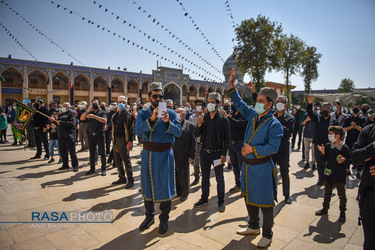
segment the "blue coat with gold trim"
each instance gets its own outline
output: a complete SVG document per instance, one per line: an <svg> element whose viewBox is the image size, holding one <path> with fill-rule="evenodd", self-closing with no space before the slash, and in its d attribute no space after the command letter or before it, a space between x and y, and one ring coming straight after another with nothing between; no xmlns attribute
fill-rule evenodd
<svg viewBox="0 0 375 250"><path fill-rule="evenodd" d="M246 159L257 159L276 154L279 148L282 136L283 136L283 128L281 124L277 119L273 117L271 112L264 116L256 129L255 126L258 115L255 110L247 105L241 98L236 90L232 89L228 93L238 111L249 121L246 130L244 138L244 143L248 143L253 147L254 153L246 154ZM272 207L275 205L274 201L277 201L277 178L275 165L272 160L269 162L257 165L249 165L244 162L242 167L241 182L241 189L242 193L246 198L246 204L261 207Z"/></svg>
<svg viewBox="0 0 375 250"><path fill-rule="evenodd" d="M152 152L147 150L143 150L141 156L141 192L146 201L161 202L170 200L174 198L176 194L175 189L175 171L173 150L169 149L168 151L160 152ZM135 133L145 141L160 143L168 143L173 144L175 140L174 137L180 137L182 133L181 126L174 111L170 109L167 109L169 116L168 126L158 117L151 126L149 119L152 116L153 108L149 107L148 109L142 109L138 114L135 124Z"/></svg>

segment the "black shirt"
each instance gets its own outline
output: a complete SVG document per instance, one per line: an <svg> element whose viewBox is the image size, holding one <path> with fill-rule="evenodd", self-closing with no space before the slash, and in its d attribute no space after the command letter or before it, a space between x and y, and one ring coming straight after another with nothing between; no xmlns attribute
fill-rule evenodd
<svg viewBox="0 0 375 250"><path fill-rule="evenodd" d="M364 194L370 189L375 189L375 178L370 174L369 170L370 166L375 165L375 149L373 143L375 140L375 124L371 124L363 128L359 135L358 140L354 143L351 154L351 159L354 165L364 165L361 181L358 192L359 196L360 204Z"/></svg>
<svg viewBox="0 0 375 250"><path fill-rule="evenodd" d="M182 133L181 137L175 138L175 142L172 146L174 152L175 162L177 163L184 164L188 164L189 162L188 163L189 158L192 159L196 158L195 157L196 151L196 139L194 133L195 129L195 125L191 122L184 119L181 123L181 127Z"/></svg>
<svg viewBox="0 0 375 250"><path fill-rule="evenodd" d="M88 119L80 120L81 117L84 112L86 112L86 109L80 109L78 112L78 119L80 123L88 123Z"/></svg>
<svg viewBox="0 0 375 250"><path fill-rule="evenodd" d="M243 141L246 130L247 125L247 121L239 111L238 114L234 114L237 112L233 112L235 113L232 113L232 117L228 117L228 119L230 123L231 139L232 141L241 142Z"/></svg>
<svg viewBox="0 0 375 250"><path fill-rule="evenodd" d="M337 125L337 121L329 115L327 119L323 118L320 114L317 114L313 113L312 108L312 104L307 104L307 110L306 108L308 115L315 124L315 132L313 140L313 144L318 145L325 144L329 142L328 137L328 130L329 126L333 125Z"/></svg>
<svg viewBox="0 0 375 250"><path fill-rule="evenodd" d="M325 153L324 155L320 154L320 155L323 159L323 160L327 162L324 175L324 178L333 182L342 183L346 183L346 170L350 163L350 151L348 147L344 144L343 143L336 147L334 147L333 143L329 142L329 143L325 144ZM343 156L345 159L344 163L339 164L338 161L338 157L339 155Z"/></svg>
<svg viewBox="0 0 375 250"><path fill-rule="evenodd" d="M277 118L283 127L283 135L279 149L284 149L290 151L289 150L290 136L292 135L295 122L295 119L293 115L288 113L285 110L284 113L282 116L278 116L276 111L274 114L274 117ZM285 149L284 145L285 146L287 146L287 149Z"/></svg>
<svg viewBox="0 0 375 250"><path fill-rule="evenodd" d="M105 128L105 123L100 122L93 118L86 118L88 119L89 127L89 132L90 134L95 133L100 133L104 132ZM106 112L100 109L97 109L96 113L95 111L88 112L88 114L92 114L103 118L107 118L107 116Z"/></svg>
<svg viewBox="0 0 375 250"><path fill-rule="evenodd" d="M60 123L58 127L58 131L59 139L70 139L74 140L75 139L76 125L76 116L74 112L70 110L66 111L67 112L62 113L58 116L58 120L60 120Z"/></svg>
<svg viewBox="0 0 375 250"><path fill-rule="evenodd" d="M46 117L42 115L37 112L36 111L34 118L34 127L37 128L42 128L46 127L47 124L49 124L49 119ZM48 116L49 116L49 113L47 109L43 106L40 108L36 108L36 110Z"/></svg>
<svg viewBox="0 0 375 250"><path fill-rule="evenodd" d="M116 138L125 138L126 141L133 141L135 137L134 131L134 127L135 119L134 115L129 112L125 110L123 110L120 115L120 111L116 112L112 115L111 112L108 114L111 114L111 119L110 123L112 128L112 134L116 141ZM126 135L127 132L127 137Z"/></svg>
<svg viewBox="0 0 375 250"><path fill-rule="evenodd" d="M57 124L55 124L56 126L56 128L52 128L52 125L48 131L49 133L49 139L53 140L57 140L58 138L58 131Z"/></svg>
<svg viewBox="0 0 375 250"><path fill-rule="evenodd" d="M349 148L350 150L352 146L356 141L360 133L360 131L354 128L347 131L347 133L345 143ZM350 116L346 118L343 124L343 127L346 128L346 127L350 127L352 122L356 123L356 125L358 125L363 128L364 122L365 124L365 119L359 116L359 115L356 117L353 116L355 115L350 115Z"/></svg>
<svg viewBox="0 0 375 250"><path fill-rule="evenodd" d="M111 123L112 117L116 112L117 111L112 111L112 110L108 113L107 114L107 122L108 130L110 130L112 125Z"/></svg>
<svg viewBox="0 0 375 250"><path fill-rule="evenodd" d="M213 150L221 150L221 155L227 155L230 139L230 127L228 119L219 112L217 112L212 120L210 116L210 112L204 115L204 121L200 128L197 126L195 133L196 138L197 137L201 136L202 149Z"/></svg>

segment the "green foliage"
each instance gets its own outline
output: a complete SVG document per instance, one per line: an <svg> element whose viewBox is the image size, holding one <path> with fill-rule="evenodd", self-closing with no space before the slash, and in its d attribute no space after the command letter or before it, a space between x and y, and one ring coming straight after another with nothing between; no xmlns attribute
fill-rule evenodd
<svg viewBox="0 0 375 250"><path fill-rule="evenodd" d="M287 96L290 96L289 79L292 75L295 75L300 72L302 64L302 60L304 52L305 47L305 43L298 37L291 34L290 36L282 35L281 40L281 49L280 51L281 55L278 67L278 69L284 72L285 80L287 91Z"/></svg>
<svg viewBox="0 0 375 250"><path fill-rule="evenodd" d="M236 39L237 43L234 49L234 57L236 60L238 65L244 73L248 73L255 82L257 91L264 86L264 76L267 71L271 71L277 67L280 55L279 50L281 45L279 38L282 32L282 27L277 22L273 22L261 15L258 15L257 19L252 18L241 22L241 25L236 28Z"/></svg>
<svg viewBox="0 0 375 250"><path fill-rule="evenodd" d="M311 82L316 81L319 75L318 73L318 69L317 65L320 61L322 54L318 53L316 47L312 46L307 46L304 51L302 57L302 69L301 76L303 76L305 85L305 93L311 93Z"/></svg>
<svg viewBox="0 0 375 250"><path fill-rule="evenodd" d="M354 89L355 88L354 81L349 78L344 78L341 82L339 86L338 90L342 92L352 92Z"/></svg>

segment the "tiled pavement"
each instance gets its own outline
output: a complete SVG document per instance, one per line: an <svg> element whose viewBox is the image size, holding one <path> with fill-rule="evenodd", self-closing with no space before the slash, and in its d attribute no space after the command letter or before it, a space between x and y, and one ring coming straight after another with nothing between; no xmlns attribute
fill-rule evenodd
<svg viewBox="0 0 375 250"><path fill-rule="evenodd" d="M256 248L256 244L261 236L241 236L236 234L236 229L243 228L247 225L247 214L243 199L239 193L226 193L226 210L223 214L217 212L216 180L212 174L209 205L198 209L193 208L193 204L199 199L201 192L199 186L193 186L188 200L182 203L178 200L173 200L168 232L163 236L158 233L158 216L153 226L140 234L138 227L144 218L143 198L138 191L139 184L140 166L135 163L139 160L141 147L137 145L131 153L136 184L134 188L126 190L121 186L112 186L112 182L117 179L117 170L110 166L105 177L98 175L85 176L84 172L88 170L88 152L78 153L80 165L79 172L57 170L59 165L40 160L27 160L35 154L35 149L26 149L22 146L13 146L9 144L0 144L0 222L14 222L29 221L32 211L114 211L114 224L42 224L0 223L0 249L144 249L249 249ZM339 206L337 194L332 198L329 216L316 217L314 212L322 207L323 188L316 186L317 172L302 169L301 152L292 152L290 167L292 205L287 205L282 201L281 180L279 180L279 202L274 210L275 214L274 236L270 249L362 249L363 233L361 226L357 226L358 207L355 199L359 182L350 176L347 183L347 221L343 223L338 222ZM226 192L235 184L233 172L225 168L225 176Z"/></svg>

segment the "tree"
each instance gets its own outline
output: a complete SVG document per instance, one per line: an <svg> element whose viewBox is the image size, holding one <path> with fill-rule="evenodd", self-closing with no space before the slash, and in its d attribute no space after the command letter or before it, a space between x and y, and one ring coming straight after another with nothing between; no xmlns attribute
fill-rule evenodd
<svg viewBox="0 0 375 250"><path fill-rule="evenodd" d="M344 78L341 82L339 87L338 90L342 92L352 92L355 87L354 82L354 81L349 78Z"/></svg>
<svg viewBox="0 0 375 250"><path fill-rule="evenodd" d="M304 51L302 59L302 70L301 75L303 76L305 85L305 93L311 93L311 82L316 81L319 75L318 72L318 68L317 66L320 61L322 54L318 53L316 47L312 46L307 46Z"/></svg>
<svg viewBox="0 0 375 250"><path fill-rule="evenodd" d="M265 73L268 71L272 71L276 67L278 59L278 46L280 43L279 38L282 32L282 27L276 22L272 22L267 18L261 15L258 15L257 19L252 18L241 22L241 25L236 28L236 38L237 44L234 48L234 57L237 63L244 73L248 73L256 84L257 92L263 86Z"/></svg>
<svg viewBox="0 0 375 250"><path fill-rule="evenodd" d="M290 91L289 80L292 75L295 75L300 72L302 64L303 53L305 46L304 42L298 37L291 34L290 36L282 35L281 40L281 49L280 51L281 55L278 67L278 69L284 72L286 86L287 96L290 100L291 99L290 95Z"/></svg>

